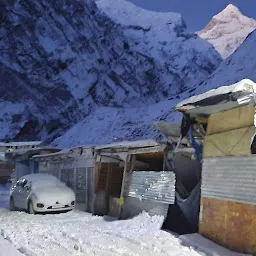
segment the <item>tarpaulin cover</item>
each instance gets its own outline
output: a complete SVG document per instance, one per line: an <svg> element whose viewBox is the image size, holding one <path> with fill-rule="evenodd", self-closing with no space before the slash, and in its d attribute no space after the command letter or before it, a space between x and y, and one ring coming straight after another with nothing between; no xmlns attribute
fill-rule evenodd
<svg viewBox="0 0 256 256"><path fill-rule="evenodd" d="M189 198L183 199L176 193L176 202L177 204L180 208L186 218L187 218L188 222L194 225L198 225L199 219L200 204L201 184L201 180L197 185L192 191L188 197Z"/></svg>

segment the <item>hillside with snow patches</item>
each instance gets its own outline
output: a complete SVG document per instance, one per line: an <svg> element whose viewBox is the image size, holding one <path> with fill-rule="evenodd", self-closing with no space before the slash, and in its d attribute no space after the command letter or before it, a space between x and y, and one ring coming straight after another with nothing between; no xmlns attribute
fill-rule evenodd
<svg viewBox="0 0 256 256"><path fill-rule="evenodd" d="M228 57L242 44L245 39L252 31L256 29L256 20L248 17L244 16L236 6L229 4L225 9L213 17L212 19L205 28L197 33L201 38L206 40L210 42L220 54L222 57L224 59Z"/></svg>
<svg viewBox="0 0 256 256"><path fill-rule="evenodd" d="M98 135L101 143L107 143L112 142L114 138L119 140L126 139L130 140L139 139L161 138L154 128L153 121L166 121L172 123L180 123L181 115L175 111L175 106L183 99L223 86L233 84L245 78L251 79L252 81L256 81L256 53L255 49L256 43L256 30L247 36L243 44L229 57L222 62L219 66L205 81L190 89L183 92L177 97L155 104L138 108L128 108L120 110L109 108L110 109L102 108L93 113L91 117L84 120L76 125L65 134L53 143L63 147L69 147L84 144L93 144L98 141Z"/></svg>
<svg viewBox="0 0 256 256"><path fill-rule="evenodd" d="M256 43L256 30L249 35L233 54L222 62L219 66L207 79L193 87L188 89L174 97L170 97L168 100L155 104L138 107L121 109L111 108L99 108L95 111L87 118L80 122L61 137L54 141L54 145L58 145L64 147L68 147L85 144L108 143L118 140L130 140L143 139L160 138L153 125L153 121L165 121L173 123L180 123L181 115L174 110L176 104L182 100L188 97L199 94L211 89L226 85L230 85L246 78L256 81L256 53L255 49Z"/></svg>
<svg viewBox="0 0 256 256"><path fill-rule="evenodd" d="M115 13L108 12L110 2L105 7L102 1L99 9L93 0L53 1L47 0L36 2L31 0L25 1L16 0L10 1L5 0L0 3L1 36L0 41L0 139L31 140L37 139L50 141L61 135L75 124L83 120L89 120L93 122L95 114L109 108L113 109L113 113L124 111L128 108L135 107L147 108L150 104L154 104L176 96L187 89L204 80L216 69L220 62L220 56L209 43L195 35L187 32L186 27L180 15L173 13L164 14L147 11L136 7L123 1L115 1Z"/></svg>

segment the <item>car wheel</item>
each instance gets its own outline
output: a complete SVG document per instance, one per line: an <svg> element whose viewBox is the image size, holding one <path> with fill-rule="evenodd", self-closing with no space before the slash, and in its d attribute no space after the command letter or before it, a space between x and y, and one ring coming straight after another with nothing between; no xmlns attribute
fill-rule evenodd
<svg viewBox="0 0 256 256"><path fill-rule="evenodd" d="M10 198L10 211L15 211L16 209L13 198Z"/></svg>
<svg viewBox="0 0 256 256"><path fill-rule="evenodd" d="M29 201L28 206L28 213L31 214L35 214L34 207L33 206L33 202L31 201Z"/></svg>

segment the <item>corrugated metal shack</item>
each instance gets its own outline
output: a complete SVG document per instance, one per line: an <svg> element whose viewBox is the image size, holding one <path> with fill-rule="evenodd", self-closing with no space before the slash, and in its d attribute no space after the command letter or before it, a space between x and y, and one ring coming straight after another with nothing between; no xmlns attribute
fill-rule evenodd
<svg viewBox="0 0 256 256"><path fill-rule="evenodd" d="M167 215L169 204L173 204L175 199L175 176L174 172L166 170L165 161L167 155L170 148L166 143L161 143L153 141L137 141L133 142L122 142L103 146L95 147L96 167L96 189L95 214L108 214L112 216L118 216L122 218L127 218L135 216L144 210L153 215L157 213L166 217Z"/></svg>
<svg viewBox="0 0 256 256"><path fill-rule="evenodd" d="M34 173L38 173L38 167L37 163L35 163L32 157L36 155L53 153L56 152L60 151L60 149L44 146L46 147L34 148L35 149L19 150L5 153L5 157L8 162L15 165L14 180L14 181L17 180L23 176L29 174Z"/></svg>
<svg viewBox="0 0 256 256"><path fill-rule="evenodd" d="M39 173L48 173L53 175L57 177L62 181L74 191L76 195L76 207L77 209L89 212L93 212L94 202L95 178L94 169L95 163L93 153L93 148L87 147L76 147L78 148L66 149L52 154L38 155L33 157L34 162L38 164Z"/></svg>
<svg viewBox="0 0 256 256"><path fill-rule="evenodd" d="M39 148L43 146L42 143L43 145L42 141L25 141L21 142L0 142L0 152L6 152L4 153L19 151L23 150L28 150L36 148Z"/></svg>
<svg viewBox="0 0 256 256"><path fill-rule="evenodd" d="M180 103L177 107L178 110L184 113L183 124L183 135L189 131L189 127L199 127L207 132L204 139L202 178L200 218L200 233L216 242L233 250L245 253L256 253L256 175L256 159L255 155L256 151L255 124L255 100L256 84L249 80L245 79L236 84L219 88L191 98Z"/></svg>

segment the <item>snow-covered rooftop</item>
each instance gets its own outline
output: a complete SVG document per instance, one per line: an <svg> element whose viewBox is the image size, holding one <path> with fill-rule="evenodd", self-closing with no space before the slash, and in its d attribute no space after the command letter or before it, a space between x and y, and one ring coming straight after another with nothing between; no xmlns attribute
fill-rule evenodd
<svg viewBox="0 0 256 256"><path fill-rule="evenodd" d="M70 149L62 149L62 150L57 152L45 154L42 154L33 156L33 158L39 158L44 157L57 156L66 154L70 152Z"/></svg>
<svg viewBox="0 0 256 256"><path fill-rule="evenodd" d="M29 153L34 154L32 153L36 154L37 152L46 151L44 150L49 151L55 152L59 150L61 150L55 147L53 147L47 146L49 147L44 146L46 147L41 147L30 149L23 149L12 152L8 152L8 154L12 154L14 157L18 157L24 155L28 153L29 155Z"/></svg>
<svg viewBox="0 0 256 256"><path fill-rule="evenodd" d="M133 148L148 147L152 147L160 145L160 142L156 142L155 140L140 140L136 141L125 141L113 143L105 145L103 145L95 147L96 150L110 148L125 148L123 147L129 148Z"/></svg>
<svg viewBox="0 0 256 256"><path fill-rule="evenodd" d="M69 153L78 149L91 149L94 147L92 146L76 146L78 147L69 148L65 148L60 151L52 153L44 154L36 155L32 157L34 158L38 158L49 157L58 156L65 155Z"/></svg>
<svg viewBox="0 0 256 256"><path fill-rule="evenodd" d="M256 84L252 81L248 79L244 79L232 85L228 86L219 87L218 89L214 89L202 94L188 98L188 99L184 100L178 104L177 103L176 109L182 112L201 107L200 102L204 101L204 107L207 107L207 100L214 97L219 96L224 96L228 94L234 94L238 92L242 92L244 97L244 95L249 95L253 96L256 92ZM235 107L238 103L242 102L242 104L248 104L251 100L247 97L243 102L243 98L237 99L236 100L235 105L233 103L232 105L232 100L226 100L225 104L226 103L230 103L228 107L229 108ZM209 106L218 105L218 100L216 104L208 104Z"/></svg>
<svg viewBox="0 0 256 256"><path fill-rule="evenodd" d="M20 146L18 147L23 146L37 146L41 144L43 142L41 141L25 141L23 142L10 142L6 143L4 142L0 142L0 146L8 147L9 146Z"/></svg>

